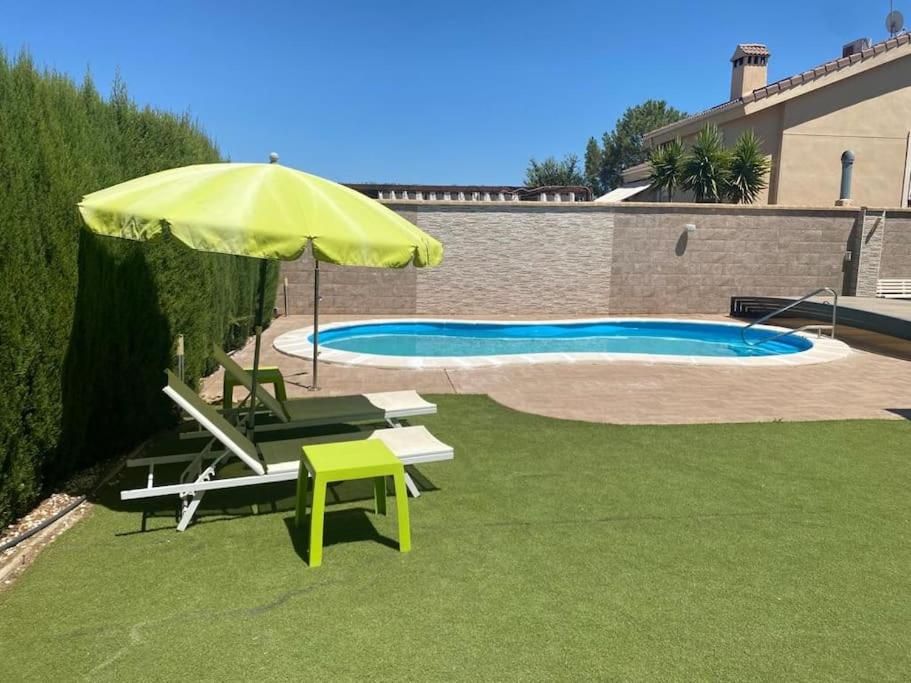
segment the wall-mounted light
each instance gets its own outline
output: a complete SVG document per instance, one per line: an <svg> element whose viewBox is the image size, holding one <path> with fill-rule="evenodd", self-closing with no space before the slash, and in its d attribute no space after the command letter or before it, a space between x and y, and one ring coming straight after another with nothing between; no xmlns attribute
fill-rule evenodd
<svg viewBox="0 0 911 683"><path fill-rule="evenodd" d="M686 223L684 227L687 234L693 234L696 230L696 225L691 223L687 224Z"/></svg>

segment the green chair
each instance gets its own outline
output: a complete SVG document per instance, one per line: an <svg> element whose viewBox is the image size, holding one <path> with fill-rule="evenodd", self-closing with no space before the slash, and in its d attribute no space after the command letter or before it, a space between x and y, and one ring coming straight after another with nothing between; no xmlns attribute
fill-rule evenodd
<svg viewBox="0 0 911 683"><path fill-rule="evenodd" d="M287 393L284 378L278 366L260 366L258 370L258 384L263 386L272 385L273 389L273 394L280 405L287 401ZM222 398L222 408L225 413L233 409L233 395L235 387L250 384L247 379L248 373L253 369L242 368L244 375L236 374L226 370L223 377ZM227 354L223 354L225 358L229 358Z"/></svg>
<svg viewBox="0 0 911 683"><path fill-rule="evenodd" d="M299 530L302 526L306 515L308 490L312 489L308 559L310 567L320 566L322 558L323 528L327 485L332 482L374 478L375 509L377 514L386 514L386 476L393 476L396 501L400 552L410 551L410 526L403 463L381 442L372 439L356 442L307 445L303 447L298 480L295 525Z"/></svg>

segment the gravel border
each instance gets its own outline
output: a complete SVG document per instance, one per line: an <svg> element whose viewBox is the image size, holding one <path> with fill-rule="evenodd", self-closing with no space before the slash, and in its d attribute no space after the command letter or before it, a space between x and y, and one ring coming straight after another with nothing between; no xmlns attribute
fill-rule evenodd
<svg viewBox="0 0 911 683"><path fill-rule="evenodd" d="M96 464L75 474L56 491L47 496L30 511L0 531L0 545L37 527L85 495L89 496L117 473L124 458L118 458ZM0 552L0 592L13 584L36 558L44 548L86 516L94 506L89 500L85 500L70 512L20 543Z"/></svg>

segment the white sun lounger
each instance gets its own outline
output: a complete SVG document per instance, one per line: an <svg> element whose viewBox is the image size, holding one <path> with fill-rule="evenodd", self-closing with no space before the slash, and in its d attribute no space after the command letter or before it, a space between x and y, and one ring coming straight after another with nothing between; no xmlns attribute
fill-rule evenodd
<svg viewBox="0 0 911 683"><path fill-rule="evenodd" d="M256 389L256 401L272 415L274 419L263 421L257 416L257 431L280 429L289 424L297 426L315 426L327 424L374 421L384 421L391 426L396 426L399 420L410 417L437 413L437 406L425 400L416 392L412 390L372 393L356 395L304 398L280 400L267 391L261 382ZM213 349L213 357L236 384L244 387L248 392L252 392L252 376L216 345Z"/></svg>
<svg viewBox="0 0 911 683"><path fill-rule="evenodd" d="M168 384L163 390L172 400L197 421L214 437L202 451L136 458L127 461L127 466L148 466L149 470L146 487L121 491L121 500L130 500L176 495L182 499L182 514L176 529L185 530L192 519L206 491L297 480L301 447L313 443L340 442L368 439L380 439L406 466L453 459L453 448L436 439L424 426L398 427L314 437L266 441L254 444L213 407L206 404L171 372L167 370ZM189 462L177 484L156 485L154 478L154 466ZM237 457L252 473L244 476L218 478L218 467L227 459ZM211 448L217 439L224 450L215 451Z"/></svg>

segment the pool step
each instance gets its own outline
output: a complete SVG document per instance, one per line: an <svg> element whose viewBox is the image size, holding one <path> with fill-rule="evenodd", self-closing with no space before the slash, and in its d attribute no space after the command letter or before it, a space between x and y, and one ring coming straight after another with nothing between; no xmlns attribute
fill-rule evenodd
<svg viewBox="0 0 911 683"><path fill-rule="evenodd" d="M755 319L781 308L783 302L787 303L786 299L770 297L735 296L731 297L730 316L738 318ZM805 302L782 314L782 317L798 317L802 318L813 317L818 306L812 302Z"/></svg>

